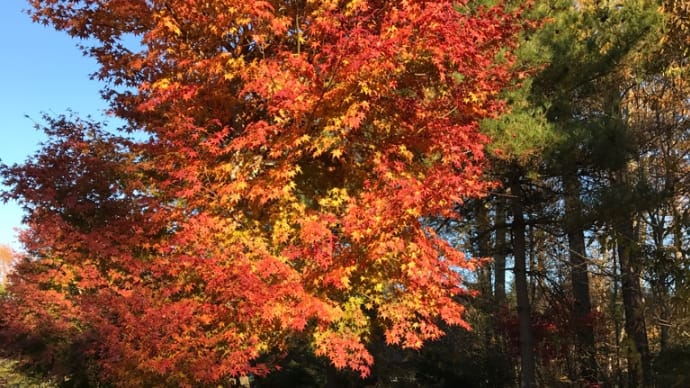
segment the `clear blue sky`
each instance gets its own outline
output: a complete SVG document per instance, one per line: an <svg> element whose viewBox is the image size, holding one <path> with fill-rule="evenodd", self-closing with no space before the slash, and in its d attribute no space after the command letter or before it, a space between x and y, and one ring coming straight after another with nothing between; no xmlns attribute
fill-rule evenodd
<svg viewBox="0 0 690 388"><path fill-rule="evenodd" d="M0 0L0 67L0 160L6 164L22 162L36 151L42 138L34 128L34 120L40 121L42 112L60 114L70 109L83 116L90 115L97 119L103 118L107 105L100 97L101 82L89 80L89 75L96 70L95 60L83 56L76 46L77 42L64 33L32 22L29 16L22 11L29 7L24 0ZM14 203L4 204L0 203L0 242L18 248L14 229L21 226L22 210Z"/></svg>

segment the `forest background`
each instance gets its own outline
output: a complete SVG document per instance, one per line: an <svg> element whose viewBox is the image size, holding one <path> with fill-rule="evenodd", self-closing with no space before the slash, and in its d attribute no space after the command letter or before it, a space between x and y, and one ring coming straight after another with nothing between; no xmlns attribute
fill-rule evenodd
<svg viewBox="0 0 690 388"><path fill-rule="evenodd" d="M690 6L685 1L538 1L497 6L494 2L455 4L448 3L401 2L400 8L384 2L259 2L244 7L232 2L145 2L34 1L34 17L78 37L90 37L86 50L98 60L106 98L116 116L128 122L121 137L101 130L99 123L69 115L47 115L39 125L51 139L26 163L2 168L6 200L18 200L26 210L23 250L11 258L16 270L3 290L0 336L8 345L3 355L66 386L129 385L196 386L230 384L229 378L252 374L256 386L688 386L690 365L688 154L688 48L690 44ZM211 14L218 26L241 24L220 32L207 22ZM142 37L141 46L123 46L133 35ZM130 135L141 129L151 135L148 141Z"/></svg>

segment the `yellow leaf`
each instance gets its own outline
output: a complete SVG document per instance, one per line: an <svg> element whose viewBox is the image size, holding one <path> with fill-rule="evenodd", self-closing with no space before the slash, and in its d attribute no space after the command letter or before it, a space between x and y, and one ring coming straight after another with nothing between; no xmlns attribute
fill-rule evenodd
<svg viewBox="0 0 690 388"><path fill-rule="evenodd" d="M163 25L176 35L179 36L181 35L181 31L173 19L169 17L165 17L163 20Z"/></svg>
<svg viewBox="0 0 690 388"><path fill-rule="evenodd" d="M349 289L350 287L350 281L348 276L342 276L340 280L344 288Z"/></svg>
<svg viewBox="0 0 690 388"><path fill-rule="evenodd" d="M168 78L162 78L154 83L153 86L154 89L160 89L164 90L168 88L170 85L170 79Z"/></svg>
<svg viewBox="0 0 690 388"><path fill-rule="evenodd" d="M408 150L406 146L404 144L400 144L402 145L399 145L398 150L399 154L403 157L409 162L411 162L414 156L412 152Z"/></svg>

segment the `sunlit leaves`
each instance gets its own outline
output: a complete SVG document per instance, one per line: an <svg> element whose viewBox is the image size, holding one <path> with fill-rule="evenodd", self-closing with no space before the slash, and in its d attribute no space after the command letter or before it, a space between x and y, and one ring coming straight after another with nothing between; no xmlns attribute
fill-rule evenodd
<svg viewBox="0 0 690 388"><path fill-rule="evenodd" d="M15 262L15 254L12 249L8 246L4 245L0 245L0 285L4 282L7 275L12 268Z"/></svg>
<svg viewBox="0 0 690 388"><path fill-rule="evenodd" d="M97 360L105 376L123 381L149 381L156 376L171 384L214 383L224 376L267 372L270 367L255 360L284 351L294 336L311 338L315 354L328 357L337 368L349 367L366 376L373 361L365 346L373 326L383 328L388 343L416 349L441 335L440 322L465 325L456 296L464 293L458 268L471 268L473 264L424 224L426 217L451 216L464 199L483 195L490 184L481 180L486 139L477 130L478 122L503 110L497 93L512 81L510 52L517 32L517 16L499 8L479 8L471 13L456 12L452 1L189 1L33 1L33 17L97 42L90 51L102 65L98 75L116 85L129 85L130 91L107 90L114 111L133 128L150 133L150 139L117 152L128 175L116 198L132 205L118 223L107 217L97 232L104 235L122 234L120 251L83 244L83 234L59 234L37 218L31 233L43 236L45 255L67 255L78 273L80 263L95 260L89 297L75 297L75 303L97 333L106 332L93 346L107 356ZM108 164L94 166L94 184L109 183L121 172ZM141 46L127 48L116 43L134 33ZM52 216L55 210L40 208L32 194L15 193ZM136 233L124 233L128 225L137 225Z"/></svg>

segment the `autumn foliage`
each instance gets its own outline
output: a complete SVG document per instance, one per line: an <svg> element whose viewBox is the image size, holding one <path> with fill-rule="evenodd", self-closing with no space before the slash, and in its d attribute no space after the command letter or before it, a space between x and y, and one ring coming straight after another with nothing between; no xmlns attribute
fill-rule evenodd
<svg viewBox="0 0 690 388"><path fill-rule="evenodd" d="M353 369L366 376L374 360L365 346L374 328L383 329L387 343L413 349L443 334L438 322L466 326L457 296L464 293L459 270L475 265L424 223L432 217L455 217L454 206L485 193L489 184L482 179L486 138L477 131L478 122L502 111L498 93L512 81L510 49L518 29L517 14L453 1L288 1L182 0L160 1L31 0L33 18L96 44L85 48L102 65L96 76L110 83L106 93L115 115L128 121L128 129L146 132L148 140L136 141L106 134L94 123L68 117L50 119L46 128L52 140L28 163L2 169L5 181L13 187L4 197L20 199L28 211L23 240L29 256L12 280L5 331L30 336L48 332L63 338L41 349L81 345L86 358L98 364L99 377L124 385L213 383L231 375L268 373L295 338L306 338L316 355L328 357L335 367Z"/></svg>
<svg viewBox="0 0 690 388"><path fill-rule="evenodd" d="M12 268L14 263L15 255L13 251L9 246L0 244L0 284L4 283L5 278Z"/></svg>

